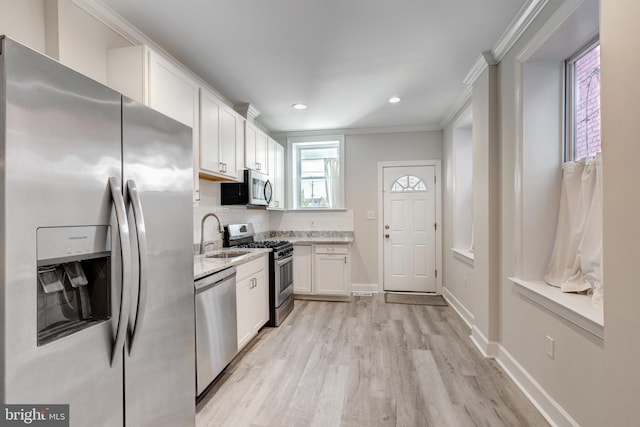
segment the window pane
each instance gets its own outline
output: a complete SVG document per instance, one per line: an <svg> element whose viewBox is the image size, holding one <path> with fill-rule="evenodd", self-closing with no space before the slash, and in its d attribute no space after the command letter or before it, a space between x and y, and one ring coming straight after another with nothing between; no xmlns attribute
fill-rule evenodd
<svg viewBox="0 0 640 427"><path fill-rule="evenodd" d="M290 138L289 143L291 158L292 194L293 208L341 208L343 204L343 187L344 183L341 174L342 167L340 158L343 154L343 137L334 136L326 139L316 140L301 136L300 141L296 141L297 138Z"/></svg>
<svg viewBox="0 0 640 427"><path fill-rule="evenodd" d="M300 207L329 207L326 192L326 184L324 179L302 179L301 182Z"/></svg>
<svg viewBox="0 0 640 427"><path fill-rule="evenodd" d="M424 183L419 177L409 175L400 177L392 184L391 191L394 192L424 191L428 191Z"/></svg>
<svg viewBox="0 0 640 427"><path fill-rule="evenodd" d="M598 44L573 62L575 81L575 103L574 120L575 125L574 160L578 160L587 156L592 156L600 152L601 140L600 97L600 47Z"/></svg>
<svg viewBox="0 0 640 427"><path fill-rule="evenodd" d="M301 178L316 177L324 177L325 173L324 164L324 159L315 159L313 160L301 160L300 165L301 163Z"/></svg>

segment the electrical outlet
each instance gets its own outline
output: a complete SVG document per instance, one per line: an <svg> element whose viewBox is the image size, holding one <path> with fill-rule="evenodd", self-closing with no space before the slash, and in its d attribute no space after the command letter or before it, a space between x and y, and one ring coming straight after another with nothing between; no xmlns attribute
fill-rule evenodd
<svg viewBox="0 0 640 427"><path fill-rule="evenodd" d="M374 211L367 211L366 217L368 218L366 219L372 220L376 219L376 212Z"/></svg>
<svg viewBox="0 0 640 427"><path fill-rule="evenodd" d="M555 353L555 349L554 340L551 336L546 336L546 352L547 356L551 359L554 359Z"/></svg>

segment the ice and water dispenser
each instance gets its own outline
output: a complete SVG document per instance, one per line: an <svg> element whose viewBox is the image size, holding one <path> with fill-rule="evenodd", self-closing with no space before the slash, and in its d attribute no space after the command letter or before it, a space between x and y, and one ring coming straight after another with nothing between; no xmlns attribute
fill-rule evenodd
<svg viewBox="0 0 640 427"><path fill-rule="evenodd" d="M38 347L84 329L110 318L111 274L111 235L109 226L87 226L85 227L46 227L37 229L37 261Z"/></svg>

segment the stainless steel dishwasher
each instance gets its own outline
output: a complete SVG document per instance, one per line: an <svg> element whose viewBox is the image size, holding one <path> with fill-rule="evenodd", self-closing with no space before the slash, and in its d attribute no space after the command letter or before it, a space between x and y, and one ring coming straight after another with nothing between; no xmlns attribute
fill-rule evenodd
<svg viewBox="0 0 640 427"><path fill-rule="evenodd" d="M199 396L228 364L237 353L237 332L235 267L231 267L195 281L196 348L197 361L196 366L196 380L197 396Z"/></svg>

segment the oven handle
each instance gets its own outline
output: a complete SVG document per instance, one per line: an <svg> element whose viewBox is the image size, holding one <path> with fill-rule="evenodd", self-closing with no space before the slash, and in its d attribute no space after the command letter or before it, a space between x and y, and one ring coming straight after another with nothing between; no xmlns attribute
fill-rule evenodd
<svg viewBox="0 0 640 427"><path fill-rule="evenodd" d="M291 254L287 256L286 257L277 259L275 260L278 267L279 267L285 264L291 260L292 260L293 256L293 254Z"/></svg>

